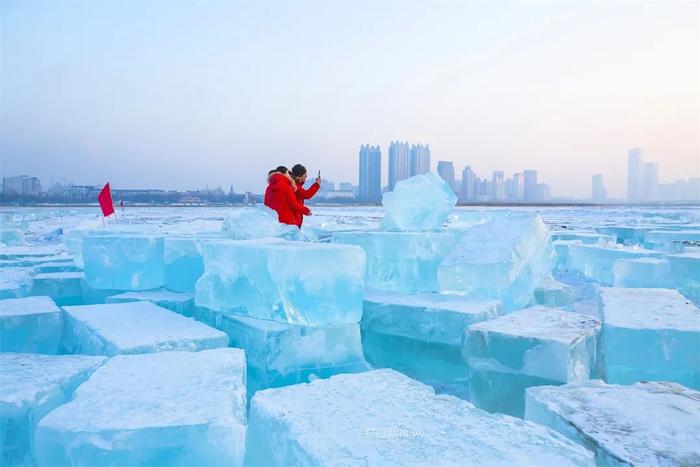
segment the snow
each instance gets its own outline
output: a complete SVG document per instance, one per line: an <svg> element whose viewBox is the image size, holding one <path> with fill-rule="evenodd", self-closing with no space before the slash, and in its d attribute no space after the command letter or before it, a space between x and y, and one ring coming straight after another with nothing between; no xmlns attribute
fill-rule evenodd
<svg viewBox="0 0 700 467"><path fill-rule="evenodd" d="M206 325L167 310L149 302L136 301L134 302L98 305L70 306L64 307L66 323L64 329L64 344L69 352L93 355L108 355L144 353L178 350L194 351L228 346L228 337L223 333Z"/></svg>
<svg viewBox="0 0 700 467"><path fill-rule="evenodd" d="M260 391L252 398L249 418L247 460L248 465L417 465L594 465L590 452L543 427L505 416L489 414L476 409L467 402L451 396L435 395L433 389L392 370L375 370L358 374L340 375L310 383Z"/></svg>
<svg viewBox="0 0 700 467"><path fill-rule="evenodd" d="M673 383L640 382L629 386L609 385L597 380L592 380L558 387L536 387L527 390L526 419L542 424L560 432L575 441L594 451L599 465L642 465L647 466L700 465L700 393Z"/></svg>
<svg viewBox="0 0 700 467"><path fill-rule="evenodd" d="M242 350L226 348L193 352L167 352L113 357L77 390L73 400L50 413L38 425L36 435L38 449L37 456L39 464L82 465L94 464L96 460L105 465L242 465L245 449L246 419L245 358Z"/></svg>
<svg viewBox="0 0 700 467"><path fill-rule="evenodd" d="M396 183L394 190L383 195L382 203L386 213L381 227L385 230L420 231L439 229L446 223L448 216L455 206L457 199L451 187L440 177L435 173L429 172L424 174L411 177Z"/></svg>
<svg viewBox="0 0 700 467"><path fill-rule="evenodd" d="M22 352L52 354L57 354L61 335L61 321L60 310L49 297L28 297L23 298L0 300L0 352Z"/></svg>

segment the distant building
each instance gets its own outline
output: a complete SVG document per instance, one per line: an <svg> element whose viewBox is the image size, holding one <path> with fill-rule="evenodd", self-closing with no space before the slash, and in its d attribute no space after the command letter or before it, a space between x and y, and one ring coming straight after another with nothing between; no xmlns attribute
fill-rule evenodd
<svg viewBox="0 0 700 467"><path fill-rule="evenodd" d="M465 201L471 201L475 199L475 187L476 177L470 166L465 166L462 172L462 180L461 199Z"/></svg>
<svg viewBox="0 0 700 467"><path fill-rule="evenodd" d="M391 142L389 149L389 167L388 165L389 190L392 192L397 182L405 179L411 176L412 167L411 150L407 142Z"/></svg>
<svg viewBox="0 0 700 467"><path fill-rule="evenodd" d="M321 180L319 192L324 192L335 191L335 183L332 181L325 179L322 178Z"/></svg>
<svg viewBox="0 0 700 467"><path fill-rule="evenodd" d="M508 200L513 201L523 201L524 197L524 192L523 173L514 173L512 178L507 183L507 194Z"/></svg>
<svg viewBox="0 0 700 467"><path fill-rule="evenodd" d="M602 174L594 174L592 177L592 198L593 202L600 203L604 203L607 199L607 192L604 183Z"/></svg>
<svg viewBox="0 0 700 467"><path fill-rule="evenodd" d="M538 183L537 179L538 175L537 171L533 170L526 170L523 172L524 178L524 201L529 202L536 202L540 200L539 195L540 195L539 190Z"/></svg>
<svg viewBox="0 0 700 467"><path fill-rule="evenodd" d="M635 202L640 201L642 194L641 186L642 187L643 156L641 148L633 148L628 151L628 162L627 185L627 202Z"/></svg>
<svg viewBox="0 0 700 467"><path fill-rule="evenodd" d="M438 161L437 170L440 177L455 191L455 180L454 165L452 161Z"/></svg>
<svg viewBox="0 0 700 467"><path fill-rule="evenodd" d="M491 189L492 191L492 197L494 201L505 201L506 197L506 189L503 171L494 171L492 175Z"/></svg>
<svg viewBox="0 0 700 467"><path fill-rule="evenodd" d="M39 179L36 177L30 177L26 175L19 175L21 176L9 177L3 177L3 193L7 195L34 196L39 196L41 192L41 185Z"/></svg>
<svg viewBox="0 0 700 467"><path fill-rule="evenodd" d="M542 202L546 202L550 200L551 200L551 191L550 186L544 183L540 183L539 185L538 183L538 197L537 201Z"/></svg>
<svg viewBox="0 0 700 467"><path fill-rule="evenodd" d="M431 155L429 145L424 145L420 144L416 145L414 144L411 148L411 176L420 175L431 171Z"/></svg>
<svg viewBox="0 0 700 467"><path fill-rule="evenodd" d="M359 198L365 201L376 202L380 200L382 196L381 183L381 151L379 146L362 145L360 150L359 159Z"/></svg>
<svg viewBox="0 0 700 467"><path fill-rule="evenodd" d="M351 192L353 191L353 187L352 183L346 182L340 182L338 186L339 191L347 191Z"/></svg>
<svg viewBox="0 0 700 467"><path fill-rule="evenodd" d="M642 190L641 197L644 201L657 201L658 197L658 175L659 169L657 163L645 163L643 166Z"/></svg>

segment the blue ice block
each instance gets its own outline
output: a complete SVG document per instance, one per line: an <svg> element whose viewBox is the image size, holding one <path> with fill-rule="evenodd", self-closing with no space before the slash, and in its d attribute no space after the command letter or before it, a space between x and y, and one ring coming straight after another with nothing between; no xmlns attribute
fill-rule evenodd
<svg viewBox="0 0 700 467"><path fill-rule="evenodd" d="M0 242L8 246L18 246L25 245L25 233L22 229L2 228L0 231Z"/></svg>
<svg viewBox="0 0 700 467"><path fill-rule="evenodd" d="M323 327L314 327L298 325L232 314L222 314L220 320L220 328L228 334L231 346L245 350L249 376L248 382L249 396L259 389L295 384L308 381L310 377L328 377L335 374L368 370L363 354L359 324L355 323Z"/></svg>
<svg viewBox="0 0 700 467"><path fill-rule="evenodd" d="M475 298L501 299L505 310L512 310L526 306L530 301L537 283L544 277L549 276L554 263L554 255L549 237L549 230L538 215L515 214L511 216L497 218L489 223L478 225L467 231L455 247L443 260L438 271L439 284L442 291L459 292Z"/></svg>
<svg viewBox="0 0 700 467"><path fill-rule="evenodd" d="M51 354L57 354L61 335L61 319L60 310L50 297L31 297L0 300L0 352L21 352Z"/></svg>
<svg viewBox="0 0 700 467"><path fill-rule="evenodd" d="M190 292L174 292L164 289L157 289L157 290L138 292L127 292L107 297L104 303L122 303L138 301L146 301L151 302L161 307L188 317L193 316L194 312L194 293Z"/></svg>
<svg viewBox="0 0 700 467"><path fill-rule="evenodd" d="M470 388L471 400L479 407L489 411L496 411L518 416L522 416L524 409L525 388L538 385L557 384L582 380L595 376L597 367L597 351L600 323L593 317L549 307L536 306L494 319L471 325L465 335L462 352L470 367Z"/></svg>
<svg viewBox="0 0 700 467"><path fill-rule="evenodd" d="M599 234L612 235L616 237L618 243L628 245L643 244L645 240L645 235L653 229L652 227L613 226L608 226L604 227L599 227L595 229Z"/></svg>
<svg viewBox="0 0 700 467"><path fill-rule="evenodd" d="M73 262L71 259L66 261L53 261L40 264L34 267L35 273L44 273L67 272L76 272L80 270Z"/></svg>
<svg viewBox="0 0 700 467"><path fill-rule="evenodd" d="M453 190L443 179L433 172L429 172L397 182L393 190L383 195L382 204L385 209L385 216L382 222L382 229L387 230L415 231L439 229L446 223L448 216L456 204L457 198Z"/></svg>
<svg viewBox="0 0 700 467"><path fill-rule="evenodd" d="M652 245L656 245L660 247L673 250L676 249L682 249L684 246L694 244L700 244L700 229L695 229L693 230L678 230L668 231L658 230L647 232L645 236L645 243Z"/></svg>
<svg viewBox="0 0 700 467"><path fill-rule="evenodd" d="M95 289L101 289L130 290L135 291L159 288L165 286L164 249L164 237L156 236L129 234L116 234L114 235L92 235L84 238L82 244L82 253L85 275L88 285Z"/></svg>
<svg viewBox="0 0 700 467"><path fill-rule="evenodd" d="M600 315L603 321L603 348L605 379L611 383L627 384L639 381L674 381L689 387L700 389L700 309L674 289L600 288Z"/></svg>
<svg viewBox="0 0 700 467"><path fill-rule="evenodd" d="M697 283L700 283L700 251L694 251L685 253L666 256L670 264L670 268L674 283L680 286Z"/></svg>
<svg viewBox="0 0 700 467"><path fill-rule="evenodd" d="M0 299L13 298L19 298L28 295L31 288L33 269L29 267L4 267L0 269Z"/></svg>
<svg viewBox="0 0 700 467"><path fill-rule="evenodd" d="M542 426L505 416L489 414L473 407L469 402L447 395L435 395L433 389L393 370L384 369L355 374L339 375L309 383L259 391L251 399L247 442L246 465L255 466L324 465L410 465L414 466L477 465L521 466L526 465L594 466L592 453L561 435Z"/></svg>
<svg viewBox="0 0 700 467"><path fill-rule="evenodd" d="M570 247L573 245L582 245L583 243L579 240L557 240L552 242L555 251L556 257L556 269L560 271L567 271L571 266L571 262Z"/></svg>
<svg viewBox="0 0 700 467"><path fill-rule="evenodd" d="M196 284L195 305L218 311L234 311L254 317L298 324L317 326L358 323L362 315L363 275L365 264L365 254L359 247L347 245L258 240L237 241L229 240L209 241L203 245L205 272Z"/></svg>
<svg viewBox="0 0 700 467"><path fill-rule="evenodd" d="M46 273L36 274L33 278L31 294L37 296L50 296L59 306L70 305L79 305L84 303L83 295L85 280L85 275L81 272L55 272L53 273Z"/></svg>
<svg viewBox="0 0 700 467"><path fill-rule="evenodd" d="M228 338L225 334L206 325L145 301L99 305L71 306L64 307L64 328L63 345L68 352L92 355L107 355L147 353L175 350L195 351L228 346Z"/></svg>
<svg viewBox="0 0 700 467"><path fill-rule="evenodd" d="M657 288L672 287L673 283L671 274L669 261L662 258L643 257L639 258L621 259L616 261L613 266L614 282L614 287L647 288Z"/></svg>
<svg viewBox="0 0 700 467"><path fill-rule="evenodd" d="M582 245L570 245L569 248L570 259L569 264L571 268L579 271L588 278L606 285L610 285L614 284L614 266L615 262L621 259L637 259L645 257L660 258L663 256L661 253L650 250L644 248L618 245L612 246Z"/></svg>
<svg viewBox="0 0 700 467"><path fill-rule="evenodd" d="M527 389L525 418L555 430L595 453L597 466L676 466L697 465L700 459L700 393L673 383L643 382L628 386L610 385L598 380L592 380L555 387L546 386Z"/></svg>
<svg viewBox="0 0 700 467"><path fill-rule="evenodd" d="M242 466L245 450L246 421L245 358L242 350L225 348L198 352L165 352L153 354L114 356L78 388L72 401L55 409L40 421L36 430L36 455L39 465L155 465Z"/></svg>
<svg viewBox="0 0 700 467"><path fill-rule="evenodd" d="M534 292L534 299L536 304L541 305L559 307L563 307L572 305L575 299L575 292L573 288L550 277L545 277L538 282Z"/></svg>
<svg viewBox="0 0 700 467"><path fill-rule="evenodd" d="M164 241L164 257L165 279L165 287L170 290L177 292L194 292L194 288L196 281L200 278L204 271L204 264L201 246L202 239L194 237L166 237Z"/></svg>
<svg viewBox="0 0 700 467"><path fill-rule="evenodd" d="M43 416L71 399L73 392L98 367L105 361L105 357L67 356L55 356L21 353L0 353L0 368L2 372L0 390L0 462L3 466L22 465L35 465L34 438L36 424Z"/></svg>
<svg viewBox="0 0 700 467"><path fill-rule="evenodd" d="M455 234L448 231L426 232L373 232L337 232L333 234L333 243L358 245L366 252L367 264L365 275L365 283L368 289L372 289L404 293L435 292L439 290L437 271L442 260L455 245Z"/></svg>
<svg viewBox="0 0 700 467"><path fill-rule="evenodd" d="M243 208L231 210L224 220L222 228L222 232L224 236L233 240L249 240L265 238L284 238L290 240L296 240L300 239L300 232L297 226L281 224L276 213L272 210L264 206L253 208Z"/></svg>
<svg viewBox="0 0 700 467"><path fill-rule="evenodd" d="M604 234L588 231L558 231L550 233L552 241L579 241L583 244L615 244L617 239L615 235Z"/></svg>

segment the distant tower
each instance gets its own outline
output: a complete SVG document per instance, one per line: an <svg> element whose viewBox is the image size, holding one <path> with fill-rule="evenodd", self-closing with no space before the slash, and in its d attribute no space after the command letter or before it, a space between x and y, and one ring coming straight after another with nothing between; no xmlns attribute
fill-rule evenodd
<svg viewBox="0 0 700 467"><path fill-rule="evenodd" d="M411 153L410 148L407 142L391 142L389 149L389 190L393 190L397 182L410 177L412 165L411 162Z"/></svg>
<svg viewBox="0 0 700 467"><path fill-rule="evenodd" d="M359 157L359 198L364 201L375 202L381 200L381 151L379 146L362 145L360 150Z"/></svg>
<svg viewBox="0 0 700 467"><path fill-rule="evenodd" d="M523 201L524 197L523 173L514 173L512 178L510 188L509 199L513 201Z"/></svg>
<svg viewBox="0 0 700 467"><path fill-rule="evenodd" d="M658 173L659 171L657 163L646 163L643 165L642 196L643 200L652 202L658 200Z"/></svg>
<svg viewBox="0 0 700 467"><path fill-rule="evenodd" d="M592 177L592 198L593 202L599 203L603 203L607 201L607 196L606 189L604 185L603 174L594 174Z"/></svg>
<svg viewBox="0 0 700 467"><path fill-rule="evenodd" d="M642 174L643 158L642 150L639 148L633 148L628 151L628 162L627 185L627 202L635 202L641 199Z"/></svg>
<svg viewBox="0 0 700 467"><path fill-rule="evenodd" d="M454 166L452 161L438 161L437 170L440 177L455 191L455 179Z"/></svg>
<svg viewBox="0 0 700 467"><path fill-rule="evenodd" d="M494 171L492 175L492 199L496 201L504 201L506 198L506 190L503 171Z"/></svg>
<svg viewBox="0 0 700 467"><path fill-rule="evenodd" d="M470 166L465 166L462 172L462 189L461 191L462 199L470 201L475 199L476 192L475 187L476 177Z"/></svg>
<svg viewBox="0 0 700 467"><path fill-rule="evenodd" d="M539 201L539 191L537 179L538 175L537 171L533 170L526 170L523 172L524 176L524 200L527 202L535 202Z"/></svg>
<svg viewBox="0 0 700 467"><path fill-rule="evenodd" d="M411 146L411 171L410 175L413 176L423 174L429 172L431 167L431 155L429 145L423 145L420 144Z"/></svg>

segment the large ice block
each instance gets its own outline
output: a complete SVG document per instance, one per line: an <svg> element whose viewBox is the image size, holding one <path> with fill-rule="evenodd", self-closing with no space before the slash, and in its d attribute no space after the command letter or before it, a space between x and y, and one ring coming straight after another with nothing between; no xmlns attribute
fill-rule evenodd
<svg viewBox="0 0 700 467"><path fill-rule="evenodd" d="M259 391L251 400L249 419L246 464L252 466L323 465L479 465L520 466L524 465L593 466L592 453L555 432L535 424L500 415L493 415L477 409L465 401L448 395L436 395L431 388L392 370L384 369L349 375L339 375L309 383Z"/></svg>
<svg viewBox="0 0 700 467"><path fill-rule="evenodd" d="M225 348L198 352L167 352L113 357L78 388L72 401L55 409L39 422L36 432L37 460L40 465L221 465L241 466L244 457L246 426L245 356L240 349Z"/></svg>
<svg viewBox="0 0 700 467"><path fill-rule="evenodd" d="M617 239L615 235L604 234L587 231L558 231L550 233L552 241L579 241L583 244L597 244L616 243Z"/></svg>
<svg viewBox="0 0 700 467"><path fill-rule="evenodd" d="M159 288L165 286L164 249L164 239L160 236L129 234L117 234L113 235L92 235L84 238L82 244L82 253L85 275L88 285L96 289L131 290L135 291Z"/></svg>
<svg viewBox="0 0 700 467"><path fill-rule="evenodd" d="M83 304L83 293L85 285L85 275L81 272L55 272L53 273L46 273L36 274L33 278L31 294L37 296L50 296L59 306L70 305L76 305Z"/></svg>
<svg viewBox="0 0 700 467"><path fill-rule="evenodd" d="M552 242L553 247L556 254L556 269L560 271L567 271L570 267L571 263L570 246L573 245L580 245L583 243L579 240L557 240Z"/></svg>
<svg viewBox="0 0 700 467"><path fill-rule="evenodd" d="M645 240L645 234L654 229L650 227L614 226L597 227L596 230L599 234L612 235L617 238L617 242L626 245L643 244Z"/></svg>
<svg viewBox="0 0 700 467"><path fill-rule="evenodd" d="M174 292L164 289L157 289L157 290L138 292L128 292L107 297L104 303L122 303L138 301L147 301L185 316L193 316L194 312L194 293L190 292Z"/></svg>
<svg viewBox="0 0 700 467"><path fill-rule="evenodd" d="M228 338L225 334L206 325L145 301L99 305L71 306L64 307L64 328L63 345L68 352L92 355L108 355L146 353L174 350L196 351L228 346Z"/></svg>
<svg viewBox="0 0 700 467"><path fill-rule="evenodd" d="M558 307L569 306L575 301L575 292L573 288L550 277L545 277L538 282L534 292L534 299L536 304L541 305Z"/></svg>
<svg viewBox="0 0 700 467"><path fill-rule="evenodd" d="M600 322L592 317L549 307L536 306L490 320L471 325L466 332L463 347L463 354L470 367L470 389L471 399L479 408L522 416L524 409L525 388L537 385L558 384L586 379L595 376L597 365L597 351Z"/></svg>
<svg viewBox="0 0 700 467"><path fill-rule="evenodd" d="M53 261L45 263L40 264L34 267L34 271L37 273L44 273L67 272L76 272L80 270L71 260L67 261Z"/></svg>
<svg viewBox="0 0 700 467"><path fill-rule="evenodd" d="M14 465L34 465L36 460L34 454L34 436L36 423L45 415L60 405L70 400L74 390L99 366L104 362L105 357L67 356L52 356L22 353L0 353L0 462L3 466Z"/></svg>
<svg viewBox="0 0 700 467"><path fill-rule="evenodd" d="M28 267L3 267L0 271L0 299L11 298L18 298L26 296L29 292L31 288L33 269Z"/></svg>
<svg viewBox="0 0 700 467"><path fill-rule="evenodd" d="M614 287L649 288L657 288L672 287L673 283L669 263L666 259L660 258L643 257L639 258L621 259L616 261L613 266L614 282Z"/></svg>
<svg viewBox="0 0 700 467"><path fill-rule="evenodd" d="M269 208L263 206L258 208L249 208L235 209L230 212L225 219L222 228L223 235L234 240L250 240L264 238L284 238L290 240L296 240L300 238L300 234L299 230L296 226L281 224L278 220L277 214Z"/></svg>
<svg viewBox="0 0 700 467"><path fill-rule="evenodd" d="M236 241L210 241L203 245L205 272L196 285L195 301L197 306L201 306L217 311L234 311L254 317L298 324L317 326L356 323L360 321L362 311L363 279L365 264L365 254L359 247L347 245L258 240Z"/></svg>
<svg viewBox="0 0 700 467"><path fill-rule="evenodd" d="M455 245L455 234L449 231L429 232L337 232L333 234L333 243L358 245L366 252L367 266L365 272L365 285L370 289L404 293L435 292L439 290L437 271L442 260Z"/></svg>
<svg viewBox="0 0 700 467"><path fill-rule="evenodd" d="M304 326L232 314L222 314L220 320L220 328L228 334L230 346L245 350L248 372L249 397L259 389L300 383L308 381L310 377L328 377L334 374L361 371L368 368L363 356L359 324L355 323L323 327Z"/></svg>
<svg viewBox="0 0 700 467"><path fill-rule="evenodd" d="M61 319L60 310L49 297L31 297L0 300L0 352L21 352L51 354L57 354L61 337Z"/></svg>
<svg viewBox="0 0 700 467"><path fill-rule="evenodd" d="M488 223L476 226L467 231L451 252L446 255L438 270L438 277L441 290L465 293L471 297L501 299L506 310L516 309L527 305L530 301L537 283L544 277L549 275L554 264L554 255L549 237L549 230L538 215L516 214L508 217L499 217Z"/></svg>
<svg viewBox="0 0 700 467"><path fill-rule="evenodd" d="M436 173L429 172L397 182L393 190L383 195L382 203L385 209L385 216L382 222L382 229L387 230L418 231L439 229L445 224L449 215L456 203L457 199L452 188L440 177Z"/></svg>
<svg viewBox="0 0 700 467"><path fill-rule="evenodd" d="M621 259L637 259L645 257L661 258L663 255L661 253L637 247L617 245L613 246L581 245L569 245L569 251L570 259L569 264L571 268L579 271L588 278L606 285L610 285L614 284L614 266L615 262Z"/></svg>
<svg viewBox="0 0 700 467"><path fill-rule="evenodd" d="M662 247L671 248L676 247L681 248L686 245L700 245L700 229L693 229L695 230L653 231L647 232L645 236L645 242L652 245L656 244Z"/></svg>
<svg viewBox="0 0 700 467"><path fill-rule="evenodd" d="M692 300L696 305L700 306L700 250L696 251L690 251L685 253L667 256L670 266L672 279L674 286L685 296Z"/></svg>
<svg viewBox="0 0 700 467"><path fill-rule="evenodd" d="M200 278L204 271L204 264L202 256L201 243L200 239L193 237L166 237L164 241L164 255L165 287L175 292L193 292L196 281Z"/></svg>
<svg viewBox="0 0 700 467"><path fill-rule="evenodd" d="M0 242L1 242L8 246L18 246L25 245L25 233L22 229L2 228L0 231Z"/></svg>
<svg viewBox="0 0 700 467"><path fill-rule="evenodd" d="M13 246L3 247L0 250L0 259L10 260L21 259L28 257L51 256L64 255L66 252L65 248L61 245L28 245L26 246Z"/></svg>
<svg viewBox="0 0 700 467"><path fill-rule="evenodd" d="M555 387L528 388L525 418L555 430L584 446L595 453L597 464L608 466L687 466L700 464L700 393L673 383L642 382L630 386L608 385L598 379Z"/></svg>
<svg viewBox="0 0 700 467"><path fill-rule="evenodd" d="M605 379L611 383L627 384L645 380L675 381L688 387L700 389L700 309L676 291L670 289L600 288L600 315L603 321L603 348Z"/></svg>

